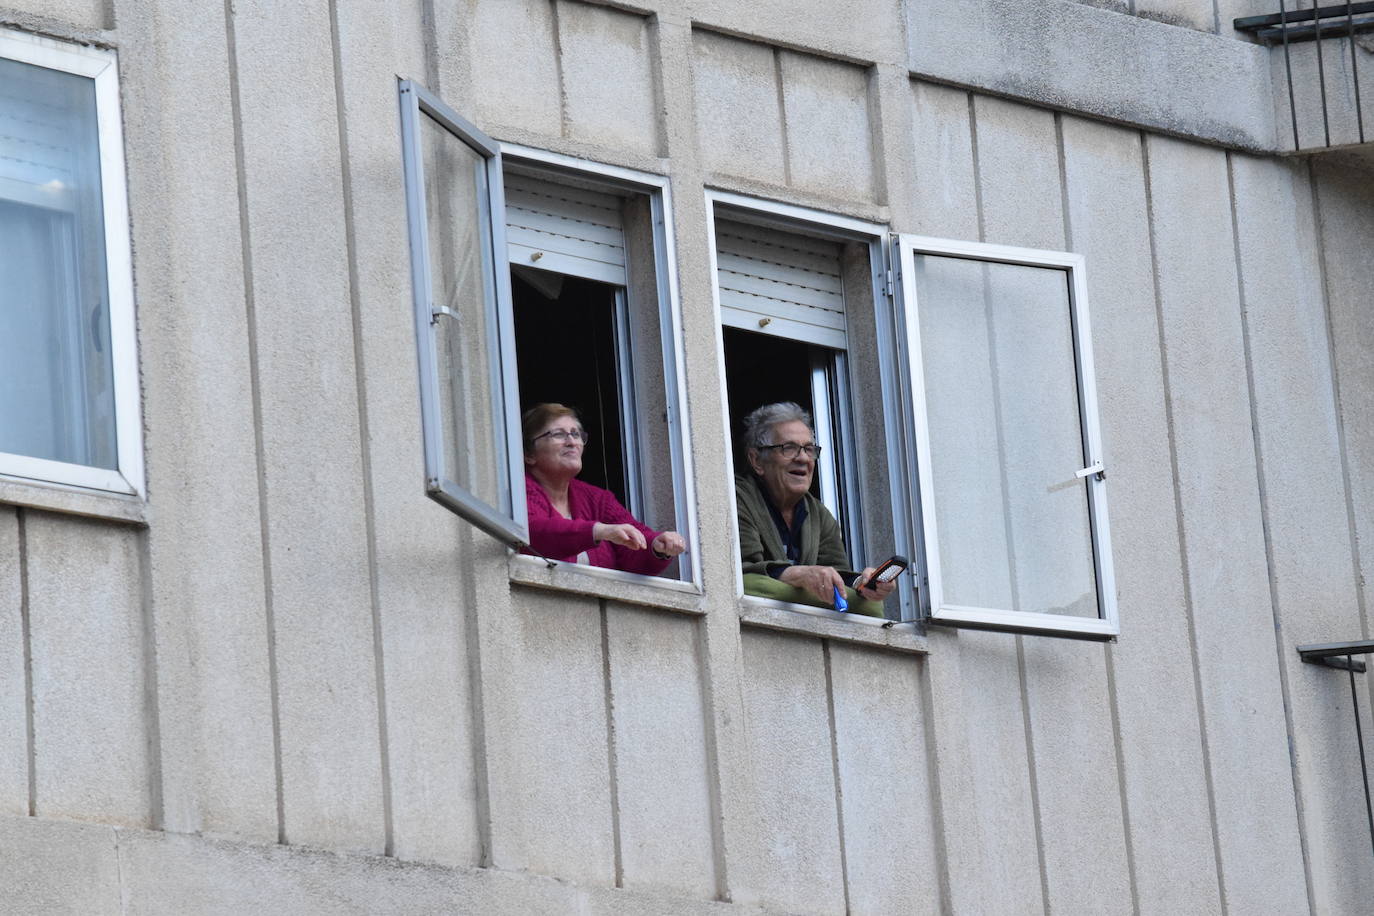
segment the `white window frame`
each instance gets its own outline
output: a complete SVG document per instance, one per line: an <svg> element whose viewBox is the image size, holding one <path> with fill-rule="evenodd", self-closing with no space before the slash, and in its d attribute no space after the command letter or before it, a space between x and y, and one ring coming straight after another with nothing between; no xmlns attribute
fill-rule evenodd
<svg viewBox="0 0 1374 916"><path fill-rule="evenodd" d="M399 80L404 170L409 228L412 292L416 326L426 490L429 496L500 541L516 548L529 542L522 464L522 443L517 412L511 406L517 404L510 283L505 234L503 182L500 145L418 83ZM498 470L498 505L492 505L450 478L445 465L435 323L448 315L433 302L423 159L420 147L420 118L427 117L484 159L486 226L482 227L480 266L486 275L484 311L489 354L492 360L488 382L492 413L498 433L504 428L506 462Z"/></svg>
<svg viewBox="0 0 1374 916"><path fill-rule="evenodd" d="M723 342L723 315L717 276L716 211L721 206L737 212L750 212L766 221L776 221L779 228L868 245L879 344L877 353L885 403L892 414L894 405L902 402L901 374L882 338L895 339L891 308L892 288L888 258L889 226L785 203L709 188L705 190L710 274L712 285L722 418L729 418ZM906 423L890 416L885 439L889 467L896 470L889 484L894 527L893 538L899 550L912 554L908 532L912 530L906 494L905 465L897 430L906 428ZM847 620L861 625L890 626L895 622L744 594L742 565L737 548L733 557L736 593L744 603L778 607L812 616ZM834 443L845 451L845 488L851 500L864 498L858 481L856 444L851 440ZM898 579L900 622L910 622L917 617L916 595L911 574ZM844 531L852 563L865 545L850 542L863 531L858 525L856 531ZM726 473L729 504L735 505L734 473ZM837 500L835 483L822 479L822 492ZM737 522L731 513L733 544L738 545ZM828 418L815 418L818 429L831 426ZM836 395L849 398L847 378ZM732 441L728 424L724 431L726 442ZM847 343L841 364L850 359ZM813 394L819 383L813 370ZM831 479L836 477L832 464Z"/></svg>
<svg viewBox="0 0 1374 916"><path fill-rule="evenodd" d="M922 606L930 622L936 624L1091 639L1113 639L1120 633L1107 510L1106 483L1092 353L1085 261L1079 254L907 235L894 236L895 261L899 264L900 311L905 325L905 359L914 415L924 580ZM939 520L936 516L931 454L915 281L915 257L917 253L991 263L1063 270L1067 275L1081 433L1085 463L1079 474L1086 484L1099 613L1098 619L1001 609L947 605L943 600L939 555Z"/></svg>
<svg viewBox="0 0 1374 916"><path fill-rule="evenodd" d="M131 250L122 125L116 55L111 51L69 44L0 27L0 58L92 79L94 85L101 184L108 309L116 438L116 470L0 452L0 477L17 479L24 483L54 484L144 498L145 488Z"/></svg>
<svg viewBox="0 0 1374 916"><path fill-rule="evenodd" d="M503 155L525 163L550 166L560 172L602 180L648 197L651 208L660 333L665 369L665 399L668 412L669 450L672 457L673 496L677 530L688 541L688 550L678 562L687 583L701 582L696 519L696 493L690 458L691 439L684 398L686 389L684 344L673 226L673 200L669 177L597 162L517 144L499 142ZM633 438L626 458L632 493L638 489L643 470L637 427L633 422L625 427ZM611 569L578 566L578 570L597 576L636 582L674 582ZM618 294L617 332L626 333L624 292ZM635 269L627 260L627 274ZM638 519L637 507L628 506Z"/></svg>

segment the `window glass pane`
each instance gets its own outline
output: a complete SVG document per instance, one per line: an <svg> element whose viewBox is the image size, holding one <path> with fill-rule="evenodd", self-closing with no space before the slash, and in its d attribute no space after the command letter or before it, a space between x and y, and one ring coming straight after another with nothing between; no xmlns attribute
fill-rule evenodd
<svg viewBox="0 0 1374 916"><path fill-rule="evenodd" d="M0 452L111 469L117 468L116 435L94 81L90 79L7 60L0 60L0 279Z"/></svg>
<svg viewBox="0 0 1374 916"><path fill-rule="evenodd" d="M1074 475L1084 464L1067 271L1059 270L917 254L915 260L920 337L944 605L1094 617L1099 616L1086 481Z"/></svg>
<svg viewBox="0 0 1374 916"><path fill-rule="evenodd" d="M421 144L423 152L433 307L450 310L436 317L435 333L445 475L453 482L490 506L510 512L510 497L499 476L507 461L499 378L499 344L490 317L494 312L494 278L488 268L492 260L491 220L487 198L486 159L427 116L421 118Z"/></svg>

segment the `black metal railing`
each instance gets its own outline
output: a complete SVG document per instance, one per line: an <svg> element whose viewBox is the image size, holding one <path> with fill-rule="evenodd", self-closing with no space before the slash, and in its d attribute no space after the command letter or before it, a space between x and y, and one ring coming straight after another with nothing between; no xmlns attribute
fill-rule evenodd
<svg viewBox="0 0 1374 916"><path fill-rule="evenodd" d="M1367 818L1370 832L1371 848L1374 851L1374 804L1371 800L1371 790L1363 736L1363 725L1355 674L1366 672L1366 663L1355 656L1374 654L1374 639L1350 642L1306 645L1297 647L1297 651L1304 662L1346 671L1348 675L1354 716L1356 740L1360 764Z"/></svg>
<svg viewBox="0 0 1374 916"><path fill-rule="evenodd" d="M1232 22L1236 31L1249 32L1266 45L1282 47L1294 151L1366 144L1364 105L1361 95L1360 56L1374 49L1362 49L1356 37L1374 31L1374 2L1347 2L1303 9L1297 8L1299 0L1279 0L1279 13L1238 18ZM1300 50L1294 46L1311 42L1313 50ZM1367 60L1365 78L1374 76ZM1294 76L1295 62L1299 72Z"/></svg>

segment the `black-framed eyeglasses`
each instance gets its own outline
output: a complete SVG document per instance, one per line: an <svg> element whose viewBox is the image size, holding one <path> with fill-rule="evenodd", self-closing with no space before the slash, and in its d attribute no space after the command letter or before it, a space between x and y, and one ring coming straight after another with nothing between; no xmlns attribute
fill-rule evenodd
<svg viewBox="0 0 1374 916"><path fill-rule="evenodd" d="M588 440L588 435L585 430L579 429L572 430L558 429L552 429L533 438L532 442L536 442L546 437L551 438L560 443L565 443L570 440L575 440L585 444Z"/></svg>
<svg viewBox="0 0 1374 916"><path fill-rule="evenodd" d="M793 442L758 447L758 451L777 450L782 457L787 460L794 460L800 453L805 453L808 458L815 460L822 451L822 447L815 443L804 445Z"/></svg>

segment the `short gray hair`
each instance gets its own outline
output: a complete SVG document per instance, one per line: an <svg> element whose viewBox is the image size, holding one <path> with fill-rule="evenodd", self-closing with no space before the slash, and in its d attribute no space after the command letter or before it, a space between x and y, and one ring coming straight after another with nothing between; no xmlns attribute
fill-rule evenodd
<svg viewBox="0 0 1374 916"><path fill-rule="evenodd" d="M774 427L780 424L797 421L806 425L809 429L813 429L810 414L795 402L778 402L758 407L744 418L744 440L747 448L760 448L774 444L771 440Z"/></svg>

